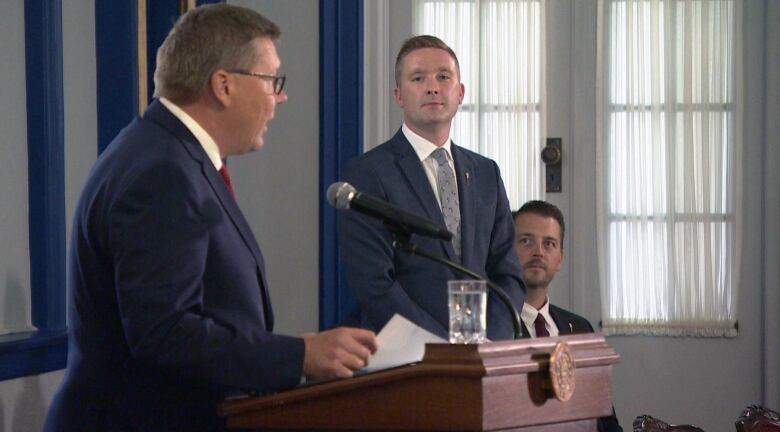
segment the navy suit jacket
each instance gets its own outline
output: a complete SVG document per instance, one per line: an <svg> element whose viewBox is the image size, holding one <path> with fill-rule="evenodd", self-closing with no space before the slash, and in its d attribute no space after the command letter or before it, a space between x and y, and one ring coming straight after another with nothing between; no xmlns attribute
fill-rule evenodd
<svg viewBox="0 0 780 432"><path fill-rule="evenodd" d="M301 339L271 334L273 319L262 255L249 226L219 174L192 133L158 101L154 101L143 116L125 128L98 159L87 180L75 212L69 252L68 274L70 343L66 376L50 410L45 430L58 431L179 431L221 430L224 426L216 408L226 395L238 390L273 391L295 386L300 380L305 346Z"/></svg>
<svg viewBox="0 0 780 432"><path fill-rule="evenodd" d="M421 257L406 254L393 249L391 236L379 221L354 212L339 212L338 226L341 254L344 259L347 281L359 305L361 326L376 331L380 330L396 312L444 339L448 337L447 280L464 279L442 265ZM518 307L522 306L525 296L519 263L514 248L514 227L508 201L498 167L494 161L452 144L451 148L458 185L461 216L462 265L493 281L507 292ZM400 129L391 140L347 162L343 178L359 191L376 196L412 213L431 219L443 227L445 223L439 205L421 162L403 133ZM487 336L492 340L511 339L513 335L511 319L505 308L495 296L489 295ZM451 242L413 235L412 241L429 252L457 261Z"/></svg>
<svg viewBox="0 0 780 432"><path fill-rule="evenodd" d="M551 304L550 303L549 310L550 314L555 322L561 336L566 335L585 333L590 333L595 332L588 320L583 317ZM524 322L522 324L523 338L531 338L530 333Z"/></svg>
<svg viewBox="0 0 780 432"><path fill-rule="evenodd" d="M550 303L549 310L550 314L559 330L559 336L583 333L590 333L594 332L593 328L589 321L583 317L551 304ZM614 410L611 416L602 417L597 420L598 432L624 432L619 423ZM522 328L524 338L531 338L530 333L524 322Z"/></svg>

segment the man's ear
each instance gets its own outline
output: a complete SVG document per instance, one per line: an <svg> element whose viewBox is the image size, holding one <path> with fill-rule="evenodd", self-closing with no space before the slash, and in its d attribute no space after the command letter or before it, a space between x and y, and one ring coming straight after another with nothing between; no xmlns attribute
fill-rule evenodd
<svg viewBox="0 0 780 432"><path fill-rule="evenodd" d="M403 101L401 97L401 93L399 88L397 86L394 90L394 97L395 101L399 107L403 109Z"/></svg>
<svg viewBox="0 0 780 432"><path fill-rule="evenodd" d="M460 87L458 105L462 104L463 101L465 96L465 85L462 83L460 83Z"/></svg>
<svg viewBox="0 0 780 432"><path fill-rule="evenodd" d="M232 97L236 90L234 81L232 76L223 69L219 69L211 75L209 82L209 89L215 99L225 107L231 104Z"/></svg>

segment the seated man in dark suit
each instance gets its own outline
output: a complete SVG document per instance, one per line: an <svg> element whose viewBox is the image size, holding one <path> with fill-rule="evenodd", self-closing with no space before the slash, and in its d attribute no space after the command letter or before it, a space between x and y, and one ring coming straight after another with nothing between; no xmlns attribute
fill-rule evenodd
<svg viewBox="0 0 780 432"><path fill-rule="evenodd" d="M563 244L565 225L561 211L555 205L542 201L529 201L513 214L516 234L516 251L521 264L523 277L527 290L527 296L521 312L524 337L542 337L593 332L592 326L585 318L549 303L548 291L551 282L564 260L564 249ZM623 431L613 411L613 415L599 419L598 426L600 432L613 431Z"/></svg>
<svg viewBox="0 0 780 432"><path fill-rule="evenodd" d="M225 422L218 414L218 405L227 395L242 391L272 392L296 386L304 375L316 378L347 377L364 366L376 346L375 334L362 329L341 328L300 338L273 333L273 316L262 253L235 197L224 159L260 149L276 107L287 100L275 42L281 32L273 22L249 9L224 4L201 6L181 16L159 50L154 78L156 101L116 137L94 164L76 208L68 259L68 313L70 334L67 373L49 411L45 431L223 431Z"/></svg>

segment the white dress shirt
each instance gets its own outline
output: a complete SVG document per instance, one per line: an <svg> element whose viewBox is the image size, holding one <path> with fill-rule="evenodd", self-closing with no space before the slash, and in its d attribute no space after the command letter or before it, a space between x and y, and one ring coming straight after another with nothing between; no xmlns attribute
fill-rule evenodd
<svg viewBox="0 0 780 432"><path fill-rule="evenodd" d="M547 331L551 337L559 335L559 330L549 312L549 299L548 297L540 310L537 309L525 302L521 311L521 318L532 337L536 338L536 332L534 323L536 319L537 315L541 314L545 319Z"/></svg>
<svg viewBox="0 0 780 432"><path fill-rule="evenodd" d="M439 147L414 132L404 123L402 127L402 132L410 143L421 162L440 207L441 207L441 201L439 196L437 178L438 162L430 155ZM448 137L442 147L446 152L448 163L455 174L454 160L451 153L451 137ZM457 177L455 180L457 189Z"/></svg>
<svg viewBox="0 0 780 432"><path fill-rule="evenodd" d="M223 164L218 146L211 136L188 114L182 109L166 98L160 97L159 100L170 112L182 122L198 141L208 156L217 171L220 170Z"/></svg>

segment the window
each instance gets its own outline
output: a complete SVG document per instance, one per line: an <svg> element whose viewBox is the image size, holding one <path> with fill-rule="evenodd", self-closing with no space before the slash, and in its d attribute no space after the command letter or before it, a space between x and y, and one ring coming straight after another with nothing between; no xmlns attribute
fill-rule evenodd
<svg viewBox="0 0 780 432"><path fill-rule="evenodd" d="M29 223L29 258L31 305L31 320L18 323L10 329L13 333L0 335L0 380L44 372L60 368L65 364L67 338L65 326L65 307L64 198L62 62L62 22L61 5L56 2L24 2L24 26L26 81L28 185ZM14 297L9 303L7 298L5 307L13 307ZM7 291L20 289L6 286Z"/></svg>
<svg viewBox="0 0 780 432"><path fill-rule="evenodd" d="M601 52L604 59L600 73L601 93L598 146L600 158L599 230L603 329L606 334L648 334L690 336L735 336L739 238L739 174L737 170L740 152L738 135L738 34L737 27L738 1L612 0L603 3Z"/></svg>
<svg viewBox="0 0 780 432"><path fill-rule="evenodd" d="M493 159L500 165L511 208L517 208L527 200L543 197L543 167L539 156L542 146L544 126L544 0L416 0L413 12L413 30L415 34L431 34L440 38L452 48L458 56L461 69L461 79L466 87L465 99L453 124L452 138L455 143Z"/></svg>

